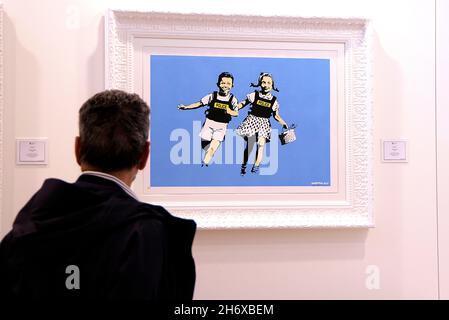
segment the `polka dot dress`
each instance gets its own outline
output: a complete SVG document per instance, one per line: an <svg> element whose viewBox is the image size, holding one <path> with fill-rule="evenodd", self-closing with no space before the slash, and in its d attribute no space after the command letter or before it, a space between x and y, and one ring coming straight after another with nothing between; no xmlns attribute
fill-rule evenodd
<svg viewBox="0 0 449 320"><path fill-rule="evenodd" d="M269 119L255 116L251 114L249 114L236 130L237 134L243 137L249 137L258 134L259 137L264 137L269 143L271 136L271 125Z"/></svg>

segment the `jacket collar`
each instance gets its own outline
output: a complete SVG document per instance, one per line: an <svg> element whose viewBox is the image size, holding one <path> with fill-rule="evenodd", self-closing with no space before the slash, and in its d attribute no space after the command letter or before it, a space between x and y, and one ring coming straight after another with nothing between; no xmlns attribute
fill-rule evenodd
<svg viewBox="0 0 449 320"><path fill-rule="evenodd" d="M106 183L107 185L111 185L111 184L119 187L124 191L130 196L136 200L139 201L139 200L137 196L134 191L133 191L122 181L116 177L106 173L95 171L84 171L80 176L77 181L83 181L99 183Z"/></svg>

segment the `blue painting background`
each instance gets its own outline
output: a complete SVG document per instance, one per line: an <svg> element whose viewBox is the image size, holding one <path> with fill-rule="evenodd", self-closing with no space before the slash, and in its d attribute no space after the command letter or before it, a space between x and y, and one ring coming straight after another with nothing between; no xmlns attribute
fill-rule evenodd
<svg viewBox="0 0 449 320"><path fill-rule="evenodd" d="M151 55L150 59L151 95L150 99L151 115L151 133L150 183L151 187L214 186L327 186L331 184L330 175L330 60L324 59L222 57ZM256 89L250 87L250 82L257 83L259 72L270 72L273 76L275 85L281 92L272 91L280 103L280 115L289 125L293 123L297 125L296 131L297 141L282 146L273 131L270 143L266 147L264 161L261 166L267 174L252 174L248 172L244 177L240 176L242 138L229 135L226 141L232 149L224 150L224 142L215 155L215 160L223 159L221 164L212 164L208 167L201 167L199 160L201 156L198 148L200 139L193 128L200 128L205 118L204 112L207 106L191 110L177 110L177 104L187 105L200 100L204 96L218 89L216 85L218 75L224 71L234 74L234 87L231 91L240 101ZM249 104L228 124L228 129L236 129L245 118L250 108ZM271 117L272 128L281 131L281 125ZM248 167L254 162L255 151L254 149ZM274 156L276 151L273 147L277 147L277 165ZM185 159L180 163L180 158Z"/></svg>

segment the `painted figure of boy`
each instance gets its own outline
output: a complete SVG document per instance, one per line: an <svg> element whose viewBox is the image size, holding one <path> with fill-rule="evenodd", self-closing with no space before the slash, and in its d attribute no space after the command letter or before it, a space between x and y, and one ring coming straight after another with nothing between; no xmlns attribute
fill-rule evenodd
<svg viewBox="0 0 449 320"><path fill-rule="evenodd" d="M233 116L238 116L238 110L237 106L238 102L236 98L230 91L234 85L234 78L232 74L228 72L222 72L218 77L217 85L220 91L215 91L203 97L200 101L188 105L178 104L178 109L183 110L194 109L205 106L209 108L205 111L206 119L200 132L201 142L202 148L206 151L202 165L208 166L218 148L224 139L226 132L228 123L230 122Z"/></svg>

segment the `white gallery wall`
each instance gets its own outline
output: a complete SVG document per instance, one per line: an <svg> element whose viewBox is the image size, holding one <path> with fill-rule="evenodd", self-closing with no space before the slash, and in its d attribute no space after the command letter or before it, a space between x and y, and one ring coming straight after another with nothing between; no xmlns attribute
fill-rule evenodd
<svg viewBox="0 0 449 320"><path fill-rule="evenodd" d="M435 299L449 296L449 274L438 265L449 266L449 241L449 224L448 165L439 165L437 178L437 159L448 164L447 140L437 139L436 135L449 137L446 120L436 121L436 116L448 118L448 91L444 87L448 81L447 75L436 74L435 62L448 69L448 31L449 9L447 0L392 0L238 1L157 0L147 1L63 0L4 0L4 100L3 123L3 174L1 236L9 230L15 215L46 178L55 176L73 182L79 173L73 154L73 144L77 131L77 113L81 104L93 94L104 89L104 14L107 8L207 13L341 17L359 17L371 19L374 31L373 48L374 201L375 229L252 230L200 231L196 235L193 251L197 267L196 299ZM15 161L15 138L47 137L49 142L49 162L47 166L16 166ZM381 163L381 139L407 139L409 148L408 163ZM446 42L439 50L447 55L436 56L436 28L442 29L438 36L439 43ZM436 76L440 82L437 109ZM439 198L447 202L437 203L437 181Z"/></svg>
<svg viewBox="0 0 449 320"><path fill-rule="evenodd" d="M449 127L446 120L449 119L449 29L449 1L445 0L437 0L436 15L437 26L436 39L437 43L436 60L436 74L437 84L436 88L437 108L437 129L437 177L438 213L439 265L440 298L445 299L449 299Z"/></svg>

